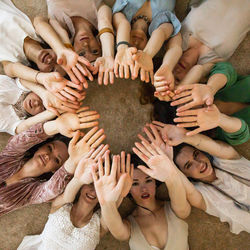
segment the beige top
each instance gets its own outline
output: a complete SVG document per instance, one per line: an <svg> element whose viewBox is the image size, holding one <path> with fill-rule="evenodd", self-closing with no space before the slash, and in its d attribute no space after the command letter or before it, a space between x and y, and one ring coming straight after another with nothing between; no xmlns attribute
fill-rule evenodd
<svg viewBox="0 0 250 250"><path fill-rule="evenodd" d="M189 249L188 242L188 226L186 222L178 218L171 209L170 202L165 202L164 208L165 212L166 219L168 227L168 237L167 242L163 250L187 250ZM131 234L129 242L130 249L133 250L161 250L157 247L153 246L149 245L149 244L145 238L140 228L140 227L132 215L131 214L128 218L131 224Z"/></svg>

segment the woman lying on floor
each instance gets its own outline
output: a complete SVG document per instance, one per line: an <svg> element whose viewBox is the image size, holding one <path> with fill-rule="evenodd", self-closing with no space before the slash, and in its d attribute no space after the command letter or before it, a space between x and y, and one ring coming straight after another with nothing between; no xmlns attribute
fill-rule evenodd
<svg viewBox="0 0 250 250"><path fill-rule="evenodd" d="M82 90L82 87L76 77L72 77L75 83L69 81L62 77L66 72L71 75L73 66L80 60L79 64L84 61L87 65L91 66L87 60L79 56L71 50L64 46L58 47L54 51L50 49L44 49L42 46L42 40L38 38L30 20L27 16L14 6L11 0L4 0L0 2L0 26L2 31L5 35L0 37L0 60L3 64L4 70L7 75L11 77L18 77L33 82L41 84L48 90L64 101L68 99L76 102L76 98L81 98L81 93L78 92ZM31 68L29 61L35 63L39 70L36 70ZM77 68L77 74L82 81L86 81ZM58 61L62 65L57 65ZM82 67L86 67L83 64Z"/></svg>
<svg viewBox="0 0 250 250"><path fill-rule="evenodd" d="M151 126L154 136L147 130L149 140L159 145L168 144L174 146L174 161L181 171L179 173L186 191L188 201L191 205L200 209L214 216L219 217L222 222L228 222L230 226L230 231L237 234L243 231L250 232L250 190L249 186L250 180L250 161L241 156L233 147L222 141L216 141L202 134L198 134L191 136L186 136L187 130L173 125L165 124L155 121ZM193 185L186 177L190 178L195 181ZM156 131L159 130L160 134Z"/></svg>
<svg viewBox="0 0 250 250"><path fill-rule="evenodd" d="M100 130L96 127L91 130L78 142L80 136L80 132L75 130L96 126L98 122L94 121L100 117L95 111L83 111L87 109L82 107L77 114L65 113L55 120L34 125L27 130L10 138L6 146L0 154L0 216L21 207L31 204L36 204L50 201L63 192L64 188L71 178L79 161L83 154L87 152L92 148L97 147L105 137L102 129ZM67 150L67 140L54 139L49 137L58 133L71 138L74 134L69 146L69 150ZM47 180L45 174L50 172L54 173L51 178Z"/></svg>
<svg viewBox="0 0 250 250"><path fill-rule="evenodd" d="M26 236L18 248L18 250L39 249L57 249L94 250L102 237L105 235L108 230L101 212L98 208L97 194L100 198L104 195L113 195L113 193L109 193L110 184L119 187L121 194L115 206L119 206L124 197L127 195L132 183L133 168L130 164L130 155L125 162L125 152L121 152L121 156L113 156L112 167L110 165L108 146L101 146L87 155L82 157L78 165L73 178L68 184L63 194L59 196L53 201L49 218L41 235L30 236ZM105 175L100 177L105 181L100 181L96 183L98 187L94 188L91 170L99 167L104 168L100 157L104 157L105 153ZM115 179L118 174L118 180ZM99 161L97 165L97 158Z"/></svg>

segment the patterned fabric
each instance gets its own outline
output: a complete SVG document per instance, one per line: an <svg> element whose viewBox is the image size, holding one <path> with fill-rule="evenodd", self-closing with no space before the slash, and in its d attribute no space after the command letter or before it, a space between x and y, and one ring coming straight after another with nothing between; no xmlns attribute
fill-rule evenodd
<svg viewBox="0 0 250 250"><path fill-rule="evenodd" d="M6 213L24 206L32 204L37 204L49 201L53 199L61 193L62 193L67 184L71 180L71 175L65 170L64 166L57 170L51 178L47 181L40 180L39 178L26 178L7 186L5 184L5 180L19 171L25 163L24 157L26 152L27 151L34 146L46 140L49 136L43 131L43 122L30 127L28 130L21 133L10 138L7 145L0 154L0 216Z"/></svg>

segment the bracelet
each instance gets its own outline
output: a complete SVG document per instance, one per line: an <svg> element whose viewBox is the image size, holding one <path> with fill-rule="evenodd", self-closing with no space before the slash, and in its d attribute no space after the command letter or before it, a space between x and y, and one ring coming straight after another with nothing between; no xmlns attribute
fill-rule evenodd
<svg viewBox="0 0 250 250"><path fill-rule="evenodd" d="M117 50L119 46L123 44L128 46L129 48L130 46L130 44L126 41L122 41L118 42L116 46L116 50Z"/></svg>
<svg viewBox="0 0 250 250"><path fill-rule="evenodd" d="M38 74L42 72L38 71L37 72L35 76L35 82L38 83L39 83L37 79Z"/></svg>
<svg viewBox="0 0 250 250"><path fill-rule="evenodd" d="M111 33L114 37L114 31L110 28L106 27L106 28L101 29L98 34L97 37L100 38L100 36L104 33Z"/></svg>
<svg viewBox="0 0 250 250"><path fill-rule="evenodd" d="M70 48L70 49L74 50L72 44L68 43L64 43L64 45L66 48Z"/></svg>

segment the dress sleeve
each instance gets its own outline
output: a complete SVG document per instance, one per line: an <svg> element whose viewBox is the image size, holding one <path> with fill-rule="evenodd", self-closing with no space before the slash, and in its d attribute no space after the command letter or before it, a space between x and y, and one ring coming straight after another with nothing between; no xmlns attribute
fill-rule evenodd
<svg viewBox="0 0 250 250"><path fill-rule="evenodd" d="M0 157L5 157L5 156L9 157L12 156L16 157L23 156L26 152L28 150L34 146L44 141L50 137L50 136L45 133L43 127L43 123L39 123L32 126L27 130L10 138L7 144L7 145L0 154Z"/></svg>
<svg viewBox="0 0 250 250"><path fill-rule="evenodd" d="M51 201L63 192L66 186L73 176L73 175L69 173L65 170L64 166L62 166L62 167L58 169L48 181L42 182L39 180L37 180L31 184L31 191L32 189L29 199L29 204L39 204L45 202Z"/></svg>

